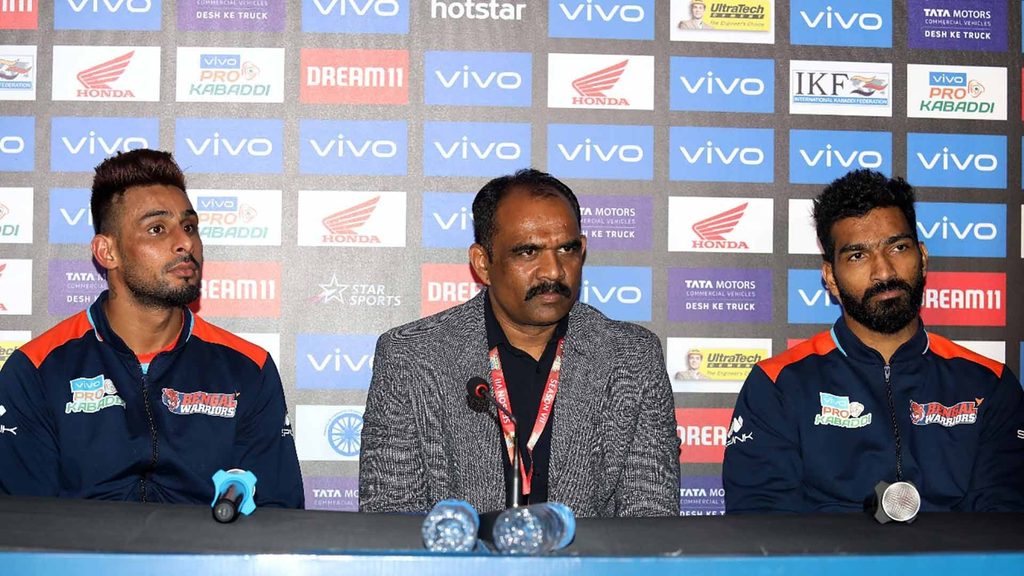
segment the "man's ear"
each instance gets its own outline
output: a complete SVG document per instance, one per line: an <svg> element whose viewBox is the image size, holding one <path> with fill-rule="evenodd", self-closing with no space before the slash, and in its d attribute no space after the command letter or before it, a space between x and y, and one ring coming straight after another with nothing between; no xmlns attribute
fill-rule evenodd
<svg viewBox="0 0 1024 576"><path fill-rule="evenodd" d="M486 249L478 243L474 243L470 247L468 252L470 264L475 274L485 285L490 286L491 282L489 276L491 261Z"/></svg>
<svg viewBox="0 0 1024 576"><path fill-rule="evenodd" d="M98 265L107 270L111 270L119 267L120 259L117 249L116 243L112 236L104 234L96 234L92 240L91 245L91 249L94 260Z"/></svg>
<svg viewBox="0 0 1024 576"><path fill-rule="evenodd" d="M826 288L832 296L834 301L839 302L840 300L839 290L835 278L832 263L825 261L822 265L821 272L822 270L822 278Z"/></svg>
<svg viewBox="0 0 1024 576"><path fill-rule="evenodd" d="M925 277L927 276L928 262L928 252L926 246L924 242L919 242L919 249L921 253L922 263L921 265L922 269L922 276Z"/></svg>

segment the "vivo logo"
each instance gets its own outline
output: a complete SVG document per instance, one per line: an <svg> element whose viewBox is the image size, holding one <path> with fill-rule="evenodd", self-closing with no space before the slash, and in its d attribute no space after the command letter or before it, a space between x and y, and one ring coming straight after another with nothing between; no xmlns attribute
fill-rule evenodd
<svg viewBox="0 0 1024 576"><path fill-rule="evenodd" d="M528 107L532 105L532 54L519 52L455 52L429 51L424 54L424 102L429 105L501 107Z"/></svg>
<svg viewBox="0 0 1024 576"><path fill-rule="evenodd" d="M626 163L637 163L644 160L644 149L636 145L620 145L616 144L604 146L592 142L590 138L586 138L582 144L578 144L570 148L562 144L558 144L558 148L564 158L569 161L580 159L584 162L600 161L605 163L614 159Z"/></svg>
<svg viewBox="0 0 1024 576"><path fill-rule="evenodd" d="M917 186L928 186L950 188L973 188L1002 189L1007 187L1007 170L1006 166L1007 138L1002 135L983 135L948 133L939 134L917 133L907 133L907 178Z"/></svg>
<svg viewBox="0 0 1024 576"><path fill-rule="evenodd" d="M788 322L792 324L824 324L831 323L841 315L841 303L832 297L823 284L821 273L820 269L789 269L788 274Z"/></svg>
<svg viewBox="0 0 1024 576"><path fill-rule="evenodd" d="M105 7L105 12L115 13L119 12L122 7L128 12L137 14L148 13L152 8L152 0L81 0L76 2L75 0L67 0L67 3L74 12L79 13L86 11L98 13Z"/></svg>
<svg viewBox="0 0 1024 576"><path fill-rule="evenodd" d="M702 146L697 147L691 152L687 146L679 146L678 148L684 159L691 164L702 163L710 165L718 163L730 166L735 161L748 166L761 166L765 160L765 154L761 149L750 147L739 147L723 148L715 145L713 141L709 140Z"/></svg>
<svg viewBox="0 0 1024 576"><path fill-rule="evenodd" d="M546 3L548 12L548 35L553 38L581 38L654 40L655 0L635 0L627 1L605 0L553 0Z"/></svg>
<svg viewBox="0 0 1024 576"><path fill-rule="evenodd" d="M471 229L473 220L471 212L466 207L462 207L459 211L449 214L443 215L437 212L433 212L432 216L434 220L441 229L447 231L454 228L465 231Z"/></svg>
<svg viewBox="0 0 1024 576"><path fill-rule="evenodd" d="M234 212L239 209L239 203L237 197L231 196L200 196L197 200L197 204L200 211L215 211Z"/></svg>
<svg viewBox="0 0 1024 576"><path fill-rule="evenodd" d="M221 136L219 132L214 132L212 137L196 140L189 137L184 138L186 143L195 156L204 156L208 150L214 156L219 156L223 154L231 156L238 156L244 152L249 156L258 157L269 157L273 152L273 144L268 138L242 138L234 142L227 138Z"/></svg>
<svg viewBox="0 0 1024 576"><path fill-rule="evenodd" d="M531 163L531 125L518 123L434 122L424 122L422 157L424 174L430 176L481 176L511 171L525 163Z"/></svg>
<svg viewBox="0 0 1024 576"><path fill-rule="evenodd" d="M66 208L60 208L59 211L65 222L70 226L77 226L82 220L83 216L87 216L87 224L92 227L93 224L91 212L85 208L81 208L75 211L73 216Z"/></svg>
<svg viewBox="0 0 1024 576"><path fill-rule="evenodd" d="M621 5L617 4L606 8L600 4L596 4L591 0L586 0L585 4L579 4L571 8L564 2L558 2L558 8L568 21L603 22L611 22L616 19L628 23L638 23L643 21L646 13L643 6L632 4Z"/></svg>
<svg viewBox="0 0 1024 576"><path fill-rule="evenodd" d="M670 132L670 179L677 180L723 182L772 182L774 178L774 131L770 129L755 129L696 127L671 127Z"/></svg>
<svg viewBox="0 0 1024 576"><path fill-rule="evenodd" d="M584 272L579 293L580 302L593 306L609 317L617 320L636 321L650 321L651 315L652 273L650 268L640 267L594 266L587 268Z"/></svg>
<svg viewBox="0 0 1024 576"><path fill-rule="evenodd" d="M891 158L892 140L890 132L817 131L813 130L791 130L789 150L790 174L790 183L824 184L831 181L852 169L869 168L888 174L891 170Z"/></svg>
<svg viewBox="0 0 1024 576"><path fill-rule="evenodd" d="M296 344L296 388L342 389L367 389L371 377L376 337L369 335L298 334Z"/></svg>
<svg viewBox="0 0 1024 576"><path fill-rule="evenodd" d="M592 179L649 180L653 178L653 126L550 124L548 128L547 157L548 167L551 171L568 177L579 177Z"/></svg>
<svg viewBox="0 0 1024 576"><path fill-rule="evenodd" d="M929 72L929 81L930 85L961 87L966 87L968 83L968 78L966 73L943 72Z"/></svg>
<svg viewBox="0 0 1024 576"><path fill-rule="evenodd" d="M0 172L30 172L35 170L35 117L0 116Z"/></svg>
<svg viewBox="0 0 1024 576"><path fill-rule="evenodd" d="M955 238L962 240L972 237L978 240L986 241L995 239L998 235L998 230L995 224L987 222L969 222L961 227L955 222L950 221L947 216L943 216L941 221L933 223L930 227L926 227L921 221L917 223L920 234L924 239L929 240L934 238L947 239Z"/></svg>
<svg viewBox="0 0 1024 576"><path fill-rule="evenodd" d="M920 152L916 153L917 158L926 170L934 170L938 165L944 172L952 169L963 171L971 169L981 172L995 172L999 167L999 162L997 157L991 154L979 154L969 153L960 155L950 151L948 147L943 147L941 152L932 154L927 156Z"/></svg>
<svg viewBox="0 0 1024 576"><path fill-rule="evenodd" d="M300 125L300 172L316 174L346 174L403 175L407 172L407 127L405 121L335 121L301 120Z"/></svg>
<svg viewBox="0 0 1024 576"><path fill-rule="evenodd" d="M314 139L307 140L316 155L323 158L329 156L340 157L352 156L356 158L362 158L368 155L383 159L396 157L399 149L397 143L392 140L364 140L360 144L345 138L344 134L338 134L335 139L322 143Z"/></svg>
<svg viewBox="0 0 1024 576"><path fill-rule="evenodd" d="M241 65L241 56L235 55L201 54L200 57L200 68L207 69L238 69Z"/></svg>
<svg viewBox="0 0 1024 576"><path fill-rule="evenodd" d="M1006 256L1007 241L1002 231L1006 229L1007 222L1006 218L1007 208L1005 204L991 204L951 202L918 202L916 206L917 228L920 238L927 242L929 254L936 256L984 258L1002 258Z"/></svg>
<svg viewBox="0 0 1024 576"><path fill-rule="evenodd" d="M831 6L827 6L824 12L819 10L811 16L805 11L800 10L800 16L809 28L814 29L821 25L827 29L839 28L845 30L849 30L855 27L867 31L875 31L883 29L884 21L881 15L876 13L852 13L845 17Z"/></svg>
<svg viewBox="0 0 1024 576"><path fill-rule="evenodd" d="M636 304L642 301L643 297L643 293L639 286L609 286L603 290L601 287L591 284L589 280L585 280L581 288L580 295L580 301L589 304L607 304L614 301L626 305Z"/></svg>
<svg viewBox="0 0 1024 576"><path fill-rule="evenodd" d="M68 152L75 156L84 150L90 156L98 154L108 156L120 151L126 152L134 149L149 148L149 141L142 137L116 137L109 142L101 136L97 135L95 131L90 130L87 136L82 137L74 141L66 136L61 138L61 141Z"/></svg>
<svg viewBox="0 0 1024 576"><path fill-rule="evenodd" d="M19 154L25 150L26 146L25 141L22 137L16 136L4 136L0 138L0 153L7 154Z"/></svg>
<svg viewBox="0 0 1024 576"><path fill-rule="evenodd" d="M685 90L691 94L704 93L711 95L719 93L726 95L731 95L738 90L742 94L748 96L758 96L765 93L765 82L758 78L743 78L735 77L730 80L724 81L712 71L708 71L705 75L700 77L696 82L691 82L685 75L678 77Z"/></svg>
<svg viewBox="0 0 1024 576"><path fill-rule="evenodd" d="M678 79L670 84L670 106L672 110L768 113L774 113L774 95L775 61L770 59L713 58L692 57L670 57L670 78Z"/></svg>
<svg viewBox="0 0 1024 576"><path fill-rule="evenodd" d="M365 368L372 366L373 356L364 354L353 357L346 353L342 353L341 350L336 348L332 353L319 357L315 357L311 354L306 354L306 357L313 369L318 372L323 372L329 369L335 372L340 372L345 368L352 372L358 372Z"/></svg>
<svg viewBox="0 0 1024 576"><path fill-rule="evenodd" d="M833 148L832 144L826 144L824 148L810 152L800 148L799 153L806 165L814 167L820 164L826 167L836 167L849 168L855 165L860 168L869 168L876 169L883 166L885 159L880 152L873 150L852 150L846 154L839 150Z"/></svg>
<svg viewBox="0 0 1024 576"><path fill-rule="evenodd" d="M489 142L481 145L466 136L462 137L449 145L434 141L433 145L443 159L455 158L464 160L473 159L485 160L493 157L502 160L510 161L519 159L522 155L522 149L518 143L509 141Z"/></svg>
<svg viewBox="0 0 1024 576"><path fill-rule="evenodd" d="M326 16L333 14L344 16L351 14L360 17L370 14L382 17L392 17L398 15L401 10L401 5L395 0L331 0L327 1L321 0L312 0L312 4L321 15Z"/></svg>
<svg viewBox="0 0 1024 576"><path fill-rule="evenodd" d="M798 289L798 293L801 299L806 306L811 307L816 306L820 301L823 307L838 306L838 303L834 301L831 294L826 289L819 289L810 294L803 289Z"/></svg>
<svg viewBox="0 0 1024 576"><path fill-rule="evenodd" d="M505 90L515 90L523 86L523 77L517 72L496 72L492 71L483 75L471 69L469 65L464 65L461 70L456 71L448 75L439 70L435 70L435 75L444 88L451 88L457 85L463 89L476 88L486 89L492 86Z"/></svg>
<svg viewBox="0 0 1024 576"><path fill-rule="evenodd" d="M422 243L424 247L435 248L462 248L473 243L473 216L471 207L475 194L467 193L423 192L422 231Z"/></svg>

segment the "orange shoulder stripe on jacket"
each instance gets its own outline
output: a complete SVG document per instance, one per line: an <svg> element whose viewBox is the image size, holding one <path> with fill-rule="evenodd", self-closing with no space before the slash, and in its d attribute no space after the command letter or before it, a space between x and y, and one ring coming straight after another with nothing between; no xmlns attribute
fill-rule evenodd
<svg viewBox="0 0 1024 576"><path fill-rule="evenodd" d="M994 373L997 377L1001 378L1004 368L1004 364L976 353L941 336L929 332L929 349L939 356L947 359L958 358L962 358L984 366Z"/></svg>
<svg viewBox="0 0 1024 576"><path fill-rule="evenodd" d="M55 349L72 340L79 338L86 333L94 330L90 323L86 311L82 311L62 321L38 337L20 347L21 351L27 356L34 366L38 368L48 355Z"/></svg>
<svg viewBox="0 0 1024 576"><path fill-rule="evenodd" d="M811 338L777 355L762 361L757 364L774 383L780 372L787 366L795 363L811 355L824 355L834 350L836 346L829 331L816 334Z"/></svg>
<svg viewBox="0 0 1024 576"><path fill-rule="evenodd" d="M243 354L263 369L269 353L259 346L225 330L207 322L200 317L194 316L195 323L192 330L192 335L204 341L223 345Z"/></svg>

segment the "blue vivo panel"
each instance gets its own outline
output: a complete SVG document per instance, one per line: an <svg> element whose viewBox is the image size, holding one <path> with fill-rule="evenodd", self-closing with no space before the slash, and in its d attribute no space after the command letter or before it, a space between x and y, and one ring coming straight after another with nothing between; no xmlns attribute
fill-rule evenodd
<svg viewBox="0 0 1024 576"><path fill-rule="evenodd" d="M828 183L852 170L868 168L890 176L892 168L892 137L890 132L822 131L815 130L790 130L789 166L791 183L818 184Z"/></svg>
<svg viewBox="0 0 1024 576"><path fill-rule="evenodd" d="M672 57L670 64L670 110L763 113L774 113L775 60L769 59L710 58L693 57Z"/></svg>
<svg viewBox="0 0 1024 576"><path fill-rule="evenodd" d="M51 157L50 162L52 172L92 172L95 167L106 158L117 153L142 148L159 148L159 122L157 118L68 117L53 117L51 124Z"/></svg>
<svg viewBox="0 0 1024 576"><path fill-rule="evenodd" d="M185 172L222 173L281 173L283 168L283 121L278 119L245 120L222 118L179 118L176 123L175 140L175 158Z"/></svg>
<svg viewBox="0 0 1024 576"><path fill-rule="evenodd" d="M300 125L300 174L326 174L405 175L407 171L408 130L405 121L345 121L301 120Z"/></svg>
<svg viewBox="0 0 1024 576"><path fill-rule="evenodd" d="M532 103L532 54L515 52L428 52L424 56L424 100L427 105L479 106L498 107L529 107Z"/></svg>
<svg viewBox="0 0 1024 576"><path fill-rule="evenodd" d="M653 126L568 124L550 124L548 128L548 171L560 177L598 179L649 180L653 179Z"/></svg>
<svg viewBox="0 0 1024 576"><path fill-rule="evenodd" d="M654 40L655 0L551 0L548 5L548 18L549 36L556 38L585 38L610 39Z"/></svg>
<svg viewBox="0 0 1024 576"><path fill-rule="evenodd" d="M790 7L790 29L791 43L795 45L812 45L891 48L893 31L892 22L892 5L890 0L874 0L867 2L860 0L792 0Z"/></svg>
<svg viewBox="0 0 1024 576"><path fill-rule="evenodd" d="M671 127L670 132L670 179L686 181L772 183L774 176L774 131L770 129L749 129L714 127Z"/></svg>
<svg viewBox="0 0 1024 576"><path fill-rule="evenodd" d="M409 34L409 0L302 0L302 32L366 34Z"/></svg>
<svg viewBox="0 0 1024 576"><path fill-rule="evenodd" d="M423 151L423 173L429 176L474 176L493 177L497 175L511 173L518 169L531 164L531 125L524 123L490 123L426 122L424 126Z"/></svg>
<svg viewBox="0 0 1024 576"><path fill-rule="evenodd" d="M946 134L907 133L907 169L909 182L918 187L986 188L1005 188L1007 184L1007 173L1006 158L1007 140L1005 136L996 135Z"/></svg>

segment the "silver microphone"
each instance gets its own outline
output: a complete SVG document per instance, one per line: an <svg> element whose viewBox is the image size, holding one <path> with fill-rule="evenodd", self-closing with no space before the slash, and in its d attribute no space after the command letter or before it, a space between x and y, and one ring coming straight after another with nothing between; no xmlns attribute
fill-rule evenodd
<svg viewBox="0 0 1024 576"><path fill-rule="evenodd" d="M875 487L875 507L874 516L878 522L883 524L892 521L906 523L912 523L919 511L921 502L920 495L916 487L910 481L900 481L890 484L881 480Z"/></svg>

